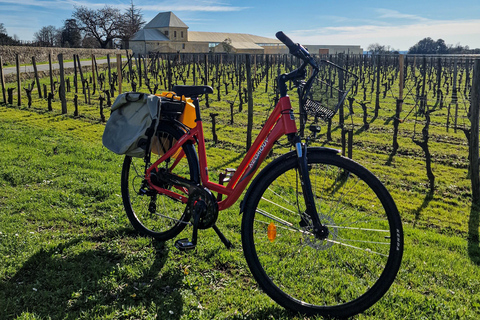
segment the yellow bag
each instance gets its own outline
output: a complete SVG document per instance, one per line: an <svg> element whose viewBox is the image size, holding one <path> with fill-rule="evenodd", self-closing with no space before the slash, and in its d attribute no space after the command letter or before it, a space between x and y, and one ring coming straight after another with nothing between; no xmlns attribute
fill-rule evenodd
<svg viewBox="0 0 480 320"><path fill-rule="evenodd" d="M178 120L188 127L192 128L196 127L196 121L195 123L196 116L195 107L193 103L193 100L187 97L183 96L178 96L173 92L162 92L161 94L157 94L158 96L185 102L185 107L181 115Z"/></svg>

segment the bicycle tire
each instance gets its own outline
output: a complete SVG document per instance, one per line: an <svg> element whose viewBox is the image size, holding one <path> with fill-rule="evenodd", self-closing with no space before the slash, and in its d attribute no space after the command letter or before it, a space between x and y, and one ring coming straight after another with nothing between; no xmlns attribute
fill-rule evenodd
<svg viewBox="0 0 480 320"><path fill-rule="evenodd" d="M123 203L128 218L135 229L143 235L150 236L158 240L163 241L171 239L177 235L189 224L190 214L186 209L186 204L165 195L159 194L153 189L148 187L144 182L145 172L145 163L143 158L134 158L126 155L123 164L121 178L121 188ZM199 166L196 151L192 143L187 143L182 146L185 155L171 172L199 183ZM152 150L157 150L167 151L186 131L169 122L160 122L156 134L157 139L152 142ZM173 162L175 155L162 163L158 167L169 168ZM155 162L161 155L151 152L151 163ZM184 196L189 197L185 189ZM139 191L144 183L143 191ZM172 185L165 188L172 189ZM183 193L179 190L175 189L179 193Z"/></svg>
<svg viewBox="0 0 480 320"><path fill-rule="evenodd" d="M400 217L393 199L382 183L369 171L361 165L326 148L308 148L307 155L309 171L317 209L323 224L328 226L330 235L324 240L317 239L310 231L313 224L303 215L305 206L298 174L296 153L291 152L278 158L268 165L256 178L250 187L243 202L242 233L242 243L246 260L255 279L266 294L283 307L302 314L338 317L348 317L364 311L378 301L387 291L393 282L400 267L403 251L403 231ZM276 233L272 230L269 237L268 227L271 223L276 227Z"/></svg>

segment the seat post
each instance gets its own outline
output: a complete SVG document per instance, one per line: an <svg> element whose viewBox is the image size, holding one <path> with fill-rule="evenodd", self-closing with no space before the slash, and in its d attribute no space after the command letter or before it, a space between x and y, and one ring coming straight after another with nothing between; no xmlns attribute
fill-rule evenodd
<svg viewBox="0 0 480 320"><path fill-rule="evenodd" d="M196 122L198 121L202 121L201 119L200 108L199 101L197 96L191 98L195 107L196 117Z"/></svg>

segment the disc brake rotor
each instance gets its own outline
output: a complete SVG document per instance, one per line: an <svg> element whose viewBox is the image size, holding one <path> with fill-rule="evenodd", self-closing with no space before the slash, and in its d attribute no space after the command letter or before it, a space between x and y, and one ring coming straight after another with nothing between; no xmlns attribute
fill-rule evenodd
<svg viewBox="0 0 480 320"><path fill-rule="evenodd" d="M326 250L334 245L338 235L338 229L334 223L333 218L326 216L320 215L320 220L324 226L328 227L328 236L324 239L318 239L315 235L313 231L313 225L314 224L310 223L306 226L302 228L304 232L303 232L305 243L309 246L317 250Z"/></svg>

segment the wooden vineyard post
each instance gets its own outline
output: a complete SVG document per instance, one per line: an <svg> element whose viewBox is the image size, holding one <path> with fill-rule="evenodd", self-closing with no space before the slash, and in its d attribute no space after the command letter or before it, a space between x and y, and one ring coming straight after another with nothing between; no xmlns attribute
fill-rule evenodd
<svg viewBox="0 0 480 320"><path fill-rule="evenodd" d="M209 72L208 67L209 69L209 63L208 54L205 54L205 63L204 74L205 78L204 85L208 85L209 77ZM210 107L209 102L209 96L207 95L205 95L205 104L208 109Z"/></svg>
<svg viewBox="0 0 480 320"><path fill-rule="evenodd" d="M64 71L63 58L63 54L59 54L58 56L58 60L60 68L60 78L59 95L61 102L62 114L66 114L67 112L67 108L65 92L65 86Z"/></svg>
<svg viewBox="0 0 480 320"><path fill-rule="evenodd" d="M17 75L16 73L17 81L17 106L21 106L21 88L20 71L19 56L20 55L16 54L16 69Z"/></svg>
<svg viewBox="0 0 480 320"><path fill-rule="evenodd" d="M458 62L456 56L454 59L454 70L452 88L452 103L455 104L455 108L454 127L454 131L456 134L457 130L458 110L458 105L457 86Z"/></svg>
<svg viewBox="0 0 480 320"><path fill-rule="evenodd" d="M3 63L1 55L0 58L0 79L2 91L3 99L4 104L7 104L6 93L4 77L3 70Z"/></svg>
<svg viewBox="0 0 480 320"><path fill-rule="evenodd" d="M402 54L400 55L399 56L399 95L398 99L400 100L399 112L401 112L403 108L403 103L404 85L405 81L404 66L404 55Z"/></svg>
<svg viewBox="0 0 480 320"><path fill-rule="evenodd" d="M250 55L246 53L246 76L247 86L248 98L247 131L247 139L246 150L248 151L251 146L252 140L253 118L253 90L252 85L251 70Z"/></svg>
<svg viewBox="0 0 480 320"><path fill-rule="evenodd" d="M198 55L194 55L193 58L193 69L192 67L193 71L192 71L193 73L193 84L196 85L197 83L196 73L197 65Z"/></svg>
<svg viewBox="0 0 480 320"><path fill-rule="evenodd" d="M138 75L139 85L138 83L139 89L142 85L142 57L138 54L136 59L136 63L138 70L137 69ZM169 90L171 90L170 86L168 89ZM170 63L169 65L169 70L170 68ZM170 73L171 75L171 71L170 69ZM169 80L171 81L170 78Z"/></svg>
<svg viewBox="0 0 480 320"><path fill-rule="evenodd" d="M144 56L143 62L144 66L143 75L145 80L145 84L148 86L149 86L148 71L148 56L146 56L145 58Z"/></svg>
<svg viewBox="0 0 480 320"><path fill-rule="evenodd" d="M74 99L74 115L76 118L79 114L78 109L78 96L79 95L75 94Z"/></svg>
<svg viewBox="0 0 480 320"><path fill-rule="evenodd" d="M117 62L117 70L118 88L118 93L119 95L122 94L122 59L121 54L117 54L116 56Z"/></svg>
<svg viewBox="0 0 480 320"><path fill-rule="evenodd" d="M78 94L78 74L76 58L76 54L73 55L74 65L74 77L73 81L75 90L75 94Z"/></svg>
<svg viewBox="0 0 480 320"><path fill-rule="evenodd" d="M399 147L398 142L398 129L400 122L400 114L402 110L403 101L404 81L404 55L399 55L399 95L397 100L395 117L393 122L394 126L393 141L393 146L392 144L393 149L391 154L392 158L396 153Z"/></svg>
<svg viewBox="0 0 480 320"><path fill-rule="evenodd" d="M427 104L426 88L427 72L427 62L425 54L422 59L422 70L421 68L422 81L420 101L420 109L422 112L426 112Z"/></svg>
<svg viewBox="0 0 480 320"><path fill-rule="evenodd" d="M480 59L476 59L474 63L473 79L471 97L471 113L470 117L471 125L470 144L469 148L470 170L472 189L472 202L477 205L480 204L480 187L479 164L479 129L480 121L479 117L480 113Z"/></svg>
<svg viewBox="0 0 480 320"><path fill-rule="evenodd" d="M96 82L95 64L95 58L94 54L92 54L91 59L92 75L92 86L94 90L94 93L92 94L95 94Z"/></svg>
<svg viewBox="0 0 480 320"><path fill-rule="evenodd" d="M110 58L110 54L107 54L107 62L108 72L108 76L109 86L112 86L112 80L111 69Z"/></svg>
<svg viewBox="0 0 480 320"><path fill-rule="evenodd" d="M346 156L351 159L352 159L353 153L353 131L351 128L347 129L348 128L342 128L341 134L341 138L342 152L341 150L342 156L348 155Z"/></svg>
<svg viewBox="0 0 480 320"><path fill-rule="evenodd" d="M353 131L352 129L348 129L348 158L352 159L353 157Z"/></svg>
<svg viewBox="0 0 480 320"><path fill-rule="evenodd" d="M167 55L167 84L168 82L166 90L168 91L172 90L172 71L170 57L171 56ZM141 81L140 79L139 81Z"/></svg>
<svg viewBox="0 0 480 320"><path fill-rule="evenodd" d="M374 113L375 118L377 118L380 107L380 65L381 59L380 55L377 55L376 68L376 97Z"/></svg>
<svg viewBox="0 0 480 320"><path fill-rule="evenodd" d="M266 78L265 93L269 92L268 91L269 77L269 72L270 62L269 55L267 55L265 56L266 62L265 60L266 64Z"/></svg>
<svg viewBox="0 0 480 320"><path fill-rule="evenodd" d="M342 53L338 62L339 63L337 63L340 68L339 70L338 68L338 80L339 88L338 101L340 102L342 98L343 93L341 92L345 90L345 85L344 80L345 76L343 71L344 63L343 64L344 59L344 55ZM343 100L339 107L338 112L339 110L339 127L342 128L344 127L344 105Z"/></svg>
<svg viewBox="0 0 480 320"><path fill-rule="evenodd" d="M50 93L54 94L54 87L53 76L52 59L52 53L49 53L49 58L48 56L49 62L49 68L50 86Z"/></svg>
<svg viewBox="0 0 480 320"><path fill-rule="evenodd" d="M86 90L85 83L86 82L84 78L82 69L81 64L79 57L79 55L76 55L76 59L78 64L78 69L80 74L80 78L82 83L82 91L84 95L85 99L85 103L87 104L88 102L87 98L87 94Z"/></svg>
<svg viewBox="0 0 480 320"><path fill-rule="evenodd" d="M34 55L32 58L32 64L34 69L34 73L37 87L38 93L40 99L42 98L42 94L41 89L39 78L36 63Z"/></svg>

